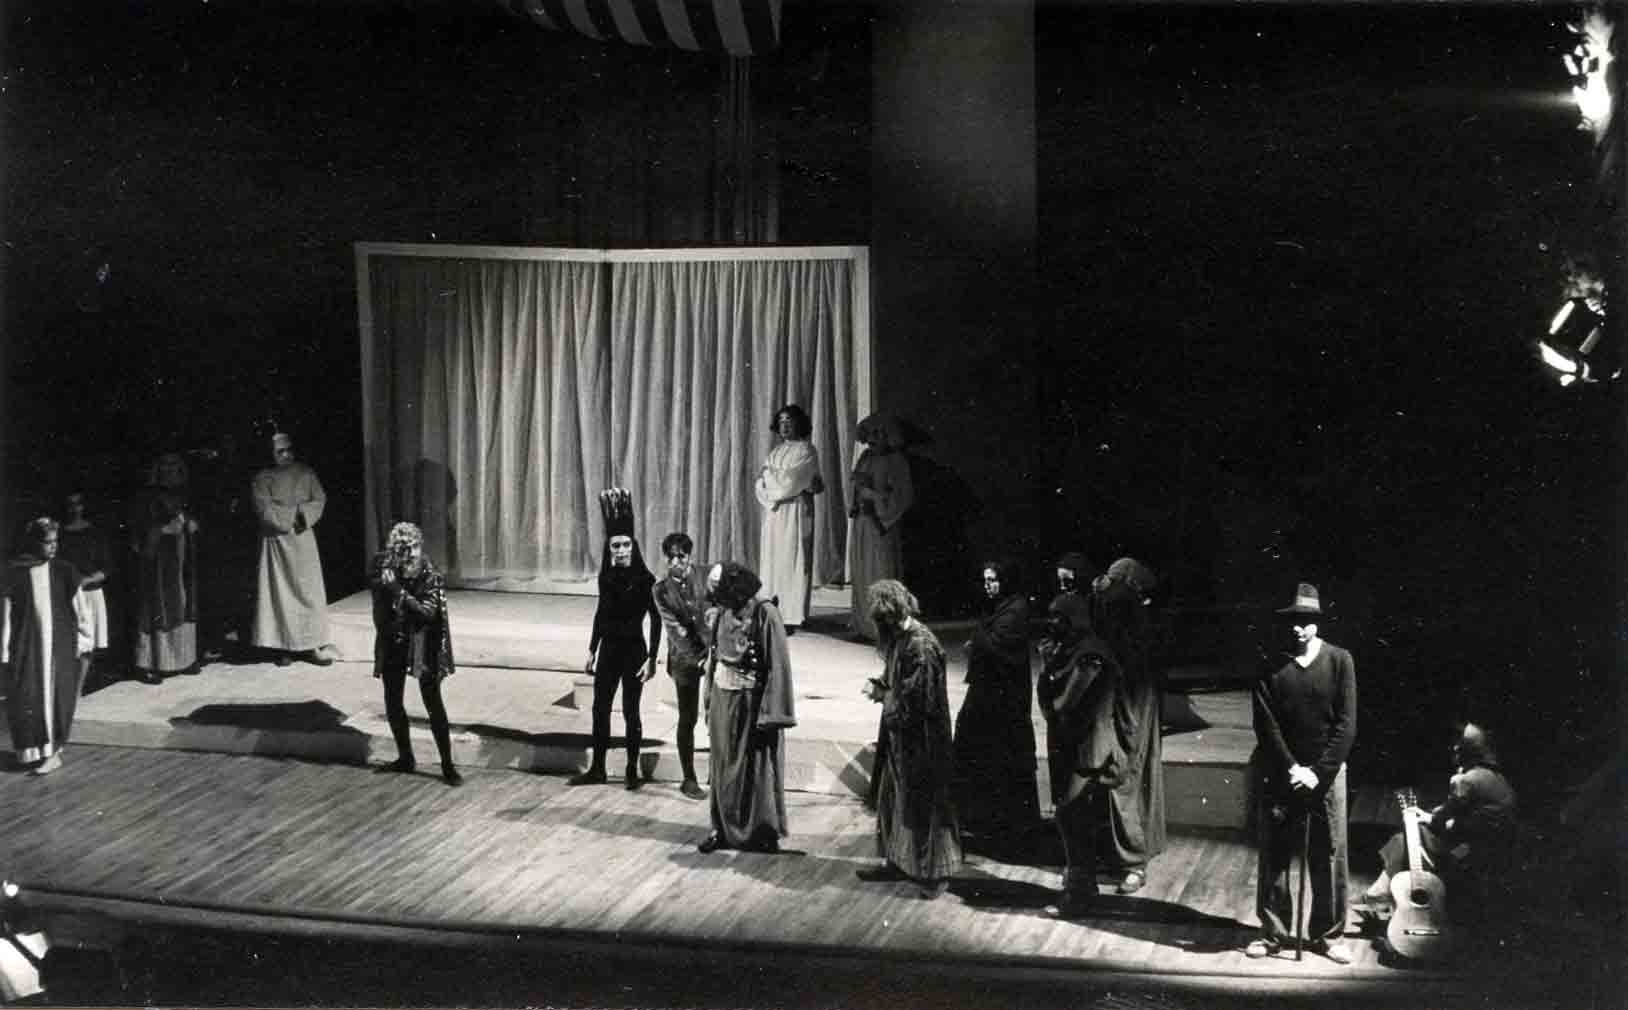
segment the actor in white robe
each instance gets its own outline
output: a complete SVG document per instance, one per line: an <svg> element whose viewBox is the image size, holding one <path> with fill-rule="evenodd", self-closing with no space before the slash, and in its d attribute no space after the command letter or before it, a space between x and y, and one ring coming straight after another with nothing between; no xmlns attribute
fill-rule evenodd
<svg viewBox="0 0 1628 1010"><path fill-rule="evenodd" d="M60 753L69 736L92 643L93 627L76 568L55 558L59 542L59 526L52 520L43 516L29 523L26 534L28 552L7 566L0 584L0 677L15 760L35 774L48 774L62 764Z"/></svg>
<svg viewBox="0 0 1628 1010"><path fill-rule="evenodd" d="M273 437L274 466L261 470L253 480L252 499L261 534L255 613L252 628L252 643L260 648L287 653L306 653L309 660L323 666L333 661L325 586L314 528L322 517L326 493L312 468L294 459L292 439L281 432Z"/></svg>
<svg viewBox="0 0 1628 1010"><path fill-rule="evenodd" d="M765 509L760 533L758 567L765 594L776 597L785 626L792 632L805 621L809 608L812 571L814 520L814 496L824 490L817 453L808 439L812 429L807 413L792 403L779 410L774 424L779 443L771 450L754 485L757 501Z"/></svg>

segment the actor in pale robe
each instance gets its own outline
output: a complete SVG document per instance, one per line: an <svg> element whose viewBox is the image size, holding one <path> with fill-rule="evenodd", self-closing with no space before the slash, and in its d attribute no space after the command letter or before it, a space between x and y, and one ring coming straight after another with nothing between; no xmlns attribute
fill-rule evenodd
<svg viewBox="0 0 1628 1010"><path fill-rule="evenodd" d="M261 534L255 613L252 628L252 643L260 648L293 652L314 651L330 643L326 591L314 529L324 513L325 493L315 471L301 461L288 461L258 472L252 484L252 499Z"/></svg>
<svg viewBox="0 0 1628 1010"><path fill-rule="evenodd" d="M849 563L852 592L852 620L854 629L867 641L876 641L877 629L868 618L866 593L870 585L883 579L898 579L902 573L902 547L899 522L915 501L909 463L895 422L875 414L859 423L858 438L867 445L854 466Z"/></svg>
<svg viewBox="0 0 1628 1010"><path fill-rule="evenodd" d="M0 668L5 671L4 686L12 746L17 762L46 772L59 763L57 754L67 741L82 685L85 658L93 648L93 622L80 585L80 575L71 564L37 555L19 559L6 568L0 607ZM54 553L55 529L50 533Z"/></svg>
<svg viewBox="0 0 1628 1010"><path fill-rule="evenodd" d="M808 612L811 590L814 522L814 496L823 489L816 450L805 438L783 440L771 450L755 484L756 499L764 510L759 546L759 573L767 593L779 599L779 611L786 627L795 628L804 623Z"/></svg>

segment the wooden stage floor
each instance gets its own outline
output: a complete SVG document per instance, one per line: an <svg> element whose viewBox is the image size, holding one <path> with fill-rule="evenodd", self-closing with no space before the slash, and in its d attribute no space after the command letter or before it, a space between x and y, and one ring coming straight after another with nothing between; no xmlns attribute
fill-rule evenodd
<svg viewBox="0 0 1628 1010"><path fill-rule="evenodd" d="M979 966L995 973L1021 970L1174 978L1256 992L1346 991L1372 994L1380 1005L1400 1005L1426 993L1428 1006L1464 1006L1489 983L1484 963L1430 971L1386 966L1368 940L1354 939L1355 963L1343 967L1318 956L1246 959L1240 949L1252 934L1254 853L1235 832L1179 833L1153 867L1148 886L1136 896L1105 898L1102 917L1057 923L1041 913L1061 879L1046 837L1026 860L973 857L942 900L925 902L900 886L862 883L853 871L872 863L872 817L853 796L789 793L792 835L783 854L698 853L693 846L707 831L707 808L660 782L630 794L618 785L570 789L559 776L474 768L457 790L430 775L377 775L364 768L280 758L75 745L61 771L47 777L0 775L0 817L6 825L0 873L22 887L22 905L60 923L55 935L112 936L174 926L365 935L449 944L505 945L541 937L721 950L772 951Z"/></svg>

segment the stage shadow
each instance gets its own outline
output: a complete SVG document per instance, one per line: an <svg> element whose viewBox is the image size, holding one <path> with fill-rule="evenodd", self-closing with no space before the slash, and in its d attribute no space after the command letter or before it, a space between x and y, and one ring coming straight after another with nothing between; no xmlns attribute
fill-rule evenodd
<svg viewBox="0 0 1628 1010"><path fill-rule="evenodd" d="M1061 867L1065 861L1061 840L1054 827L1045 821L1027 828L1009 832L963 833L963 846L966 852L1000 863L1036 867Z"/></svg>
<svg viewBox="0 0 1628 1010"><path fill-rule="evenodd" d="M843 889L860 890L869 887L854 876L854 871L872 863L816 855L804 849L784 848L774 853L726 850L702 854L692 844L687 850L671 853L669 862L691 871L727 874L742 877L783 890L798 893L811 893L835 884ZM694 839L698 842L706 836L704 831Z"/></svg>
<svg viewBox="0 0 1628 1010"><path fill-rule="evenodd" d="M477 723L454 723L450 727L455 732L468 732L485 740L528 745L532 746L582 750L591 748L593 744L592 734L577 732L529 732L508 727ZM667 742L657 737L645 736L642 740L642 750L650 751L667 746ZM612 736L609 740L610 753L618 754L624 749L626 740L625 736ZM428 726L428 719L414 716L410 720L416 725Z"/></svg>
<svg viewBox="0 0 1628 1010"><path fill-rule="evenodd" d="M347 714L318 699L301 702L286 702L215 704L204 705L185 715L170 718L170 724L178 728L188 725L225 726L246 730L337 733L362 739L367 735L346 724Z"/></svg>

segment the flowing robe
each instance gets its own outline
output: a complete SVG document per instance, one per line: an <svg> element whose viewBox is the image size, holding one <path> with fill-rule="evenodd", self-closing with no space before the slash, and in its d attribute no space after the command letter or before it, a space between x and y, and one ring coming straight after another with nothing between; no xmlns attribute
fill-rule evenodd
<svg viewBox="0 0 1628 1010"><path fill-rule="evenodd" d="M1000 598L977 624L968 651L967 695L957 715L955 737L957 811L966 830L985 832L1021 831L1040 822L1036 768L1036 743L1032 712L1033 690L1031 674L1027 599L1019 592Z"/></svg>
<svg viewBox="0 0 1628 1010"><path fill-rule="evenodd" d="M252 498L261 536L255 612L251 635L252 644L262 648L298 652L316 649L330 642L326 591L314 529L322 516L326 495L313 469L298 461L261 470L252 483Z"/></svg>
<svg viewBox="0 0 1628 1010"><path fill-rule="evenodd" d="M197 664L197 553L198 533L189 526L190 518L183 493L172 489L156 489L146 500L134 537L136 560L135 598L136 626L133 647L133 663L138 669L164 673L185 670Z"/></svg>
<svg viewBox="0 0 1628 1010"><path fill-rule="evenodd" d="M1119 649L1122 675L1113 708L1114 731L1125 759L1122 776L1109 795L1109 830L1104 834L1102 854L1108 865L1123 869L1142 868L1166 847L1166 828L1161 726L1162 710L1162 685L1143 648L1130 647Z"/></svg>
<svg viewBox="0 0 1628 1010"><path fill-rule="evenodd" d="M916 621L887 645L876 793L878 854L915 880L934 881L949 877L962 861L962 843L951 794L954 762L943 649L931 631Z"/></svg>
<svg viewBox="0 0 1628 1010"><path fill-rule="evenodd" d="M854 627L867 641L875 641L877 632L867 613L868 586L879 580L899 577L902 571L902 547L899 522L914 503L914 492L908 459L902 451L882 451L867 447L856 464L853 475L854 497L849 559Z"/></svg>
<svg viewBox="0 0 1628 1010"><path fill-rule="evenodd" d="M82 684L80 656L91 652L93 627L79 584L81 576L69 562L27 560L14 563L5 570L3 595L0 599L0 668L5 671L6 706L14 751L19 763L30 764L52 757L67 741Z"/></svg>
<svg viewBox="0 0 1628 1010"><path fill-rule="evenodd" d="M760 600L735 612L722 607L713 613L713 648L707 684L710 746L710 813L713 828L731 848L750 848L783 838L788 832L784 793L784 730L795 725L795 706L786 636L781 618L774 604Z"/></svg>
<svg viewBox="0 0 1628 1010"><path fill-rule="evenodd" d="M808 440L796 439L781 442L770 452L755 483L755 495L764 512L760 534L758 570L766 593L778 597L780 614L786 626L802 625L808 613L811 587L814 521L813 495L821 481L817 454Z"/></svg>

